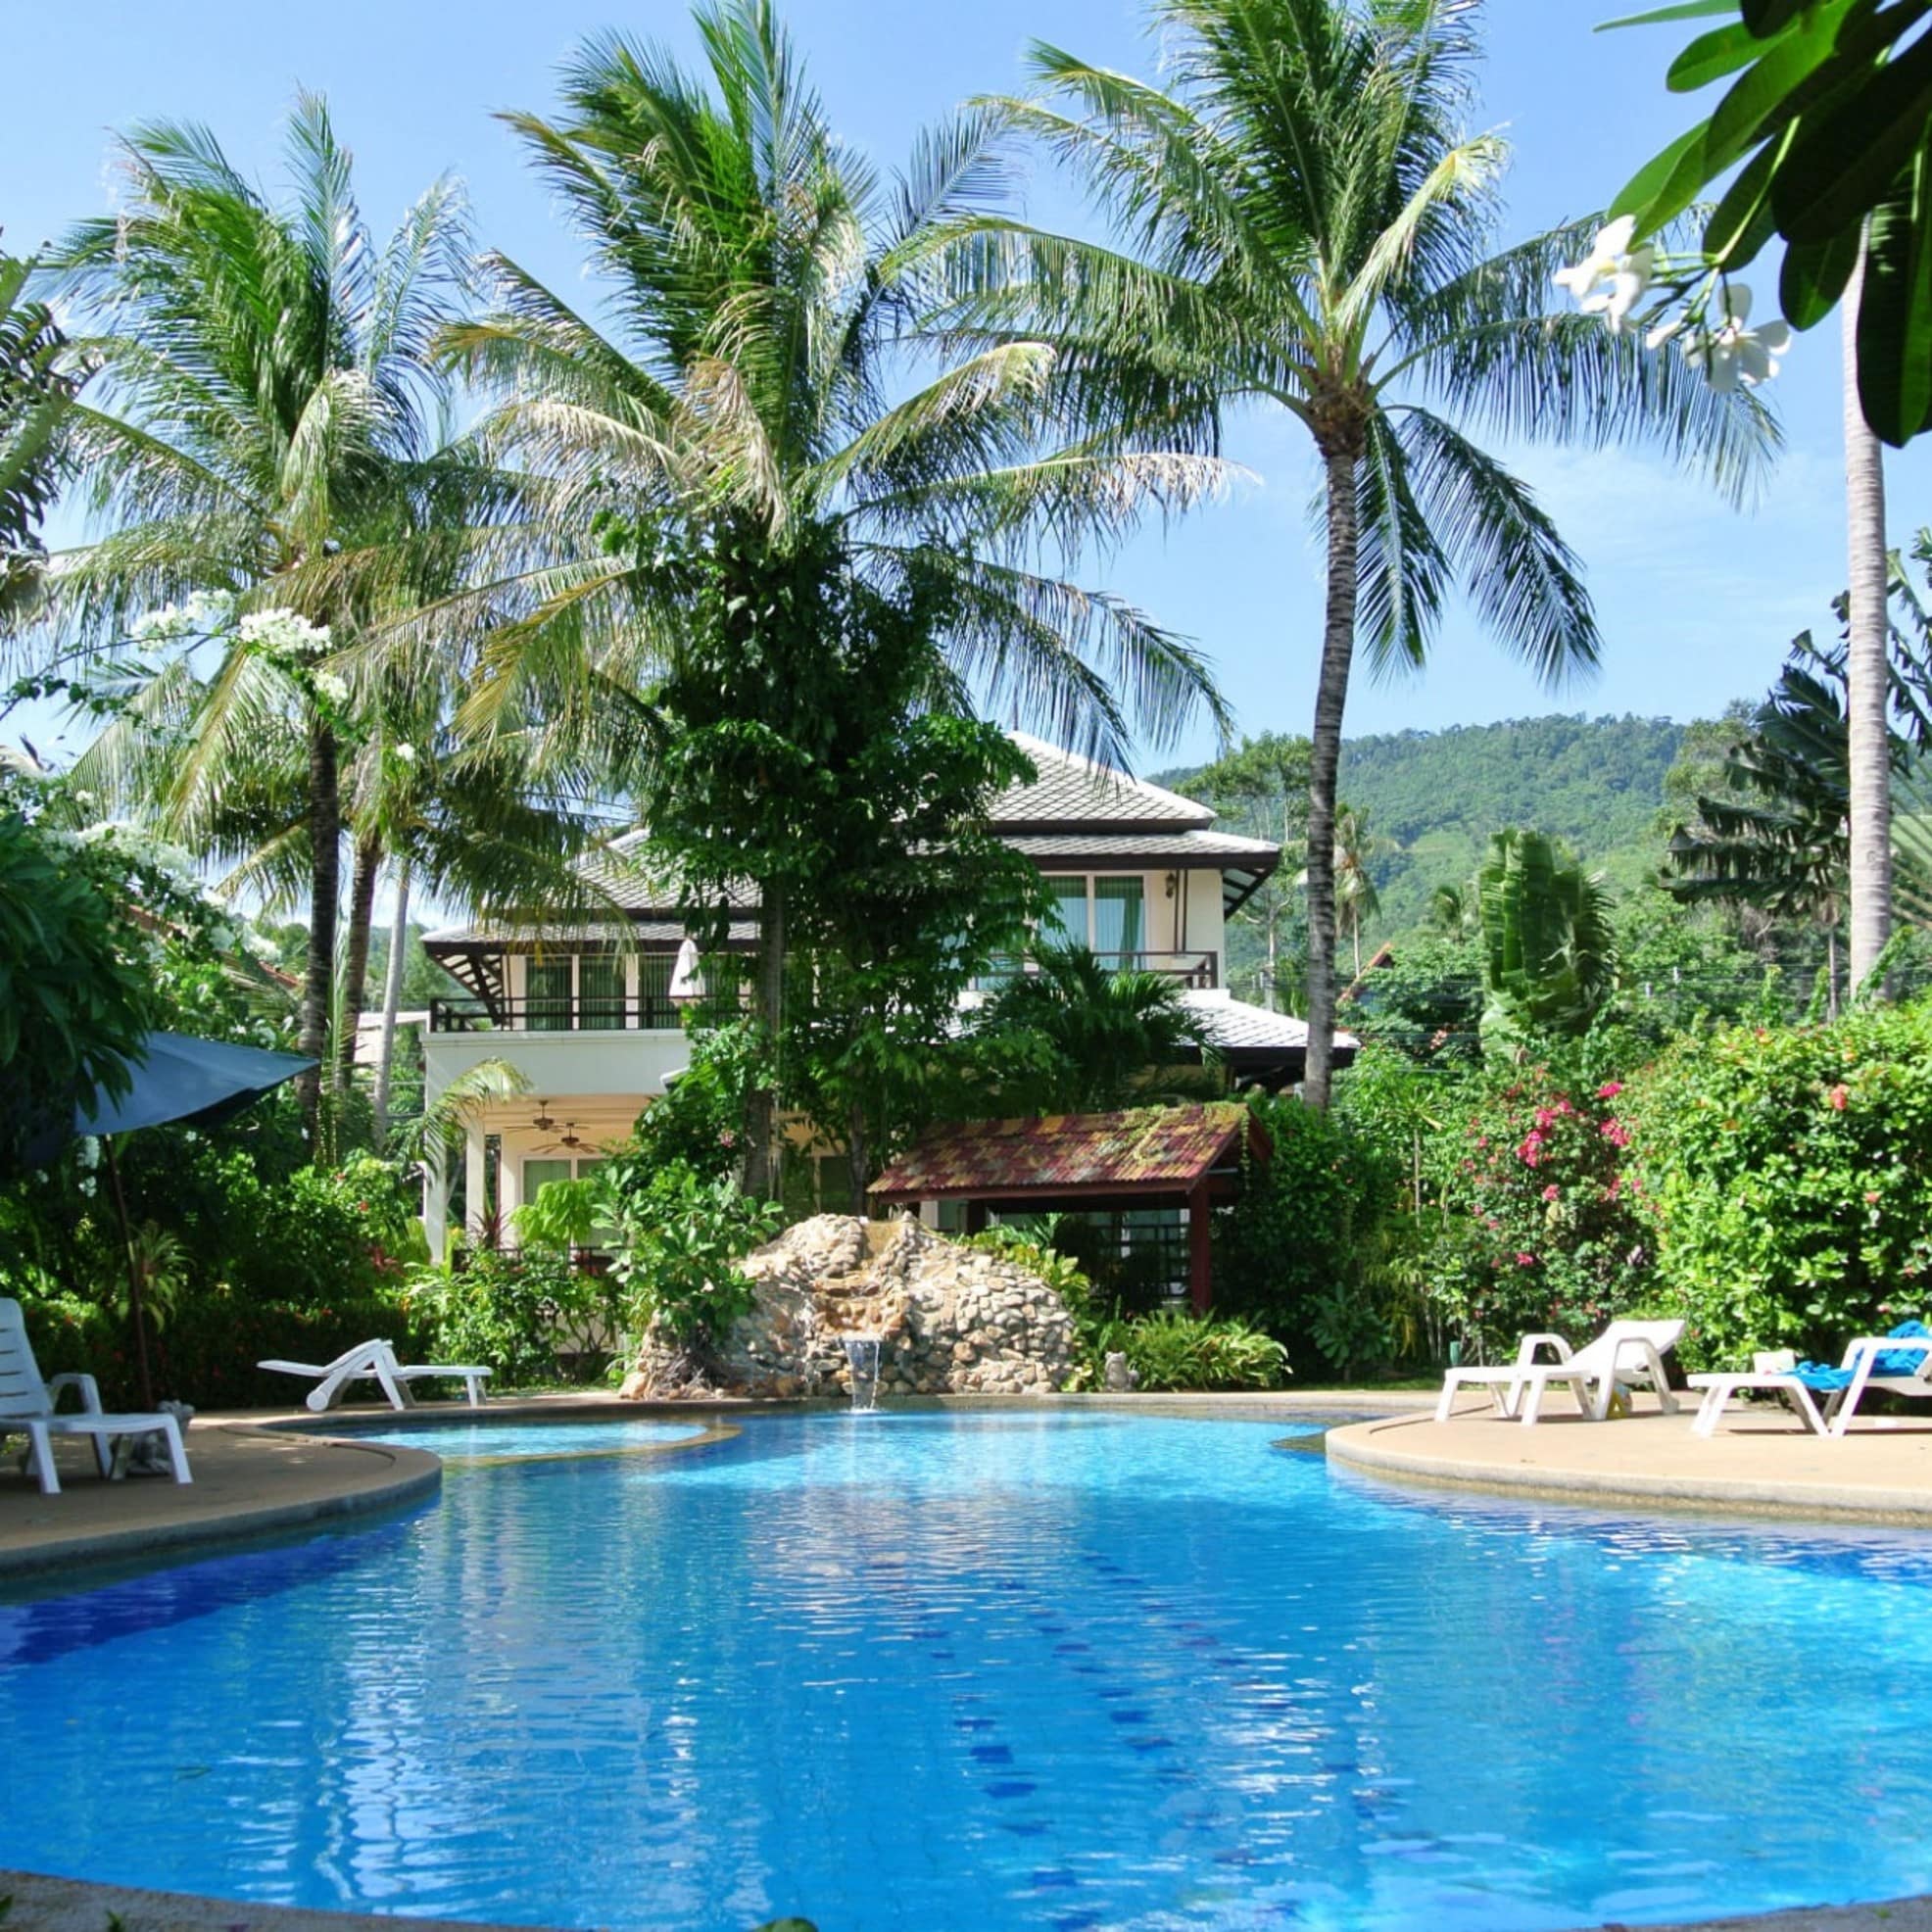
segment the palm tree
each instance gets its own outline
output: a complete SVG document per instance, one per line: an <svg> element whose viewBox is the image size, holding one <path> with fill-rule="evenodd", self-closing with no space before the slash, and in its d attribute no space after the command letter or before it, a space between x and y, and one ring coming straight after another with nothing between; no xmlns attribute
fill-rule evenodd
<svg viewBox="0 0 1932 1932"><path fill-rule="evenodd" d="M1576 559L1527 487L1473 438L1478 434L1595 443L1653 438L1739 490L1776 438L1750 396L1715 394L1697 373L1588 317L1548 313L1551 274L1595 227L1583 222L1492 256L1502 139L1462 130L1471 100L1474 7L1438 0L1153 0L1169 92L1040 45L1032 58L1048 99L1003 104L1010 121L1081 171L1116 233L1110 246L1014 224L983 224L980 277L958 314L995 342L1014 329L1044 334L1083 377L1095 434L1127 435L1158 422L1210 443L1224 411L1246 404L1283 411L1307 430L1323 468L1328 590L1308 792L1309 1054L1305 1098L1326 1105L1332 1044L1335 784L1346 693L1359 631L1377 670L1422 663L1458 584L1502 642L1551 683L1595 664L1601 645Z"/></svg>
<svg viewBox="0 0 1932 1932"><path fill-rule="evenodd" d="M1203 1023L1170 976L1138 970L1113 971L1085 946L1040 946L1030 970L1015 976L989 997L972 1025L975 1043L990 1048L1001 1106L1030 1114L1105 1111L1171 1098L1198 1097L1221 1089L1215 1057Z"/></svg>
<svg viewBox="0 0 1932 1932"><path fill-rule="evenodd" d="M1861 988L1884 952L1892 928L1891 737L1887 717L1892 676L1889 661L1888 578L1882 449L1860 403L1858 326L1863 272L1862 254L1860 273L1849 286L1842 306L1843 411L1846 459L1848 556L1848 639L1850 984Z"/></svg>
<svg viewBox="0 0 1932 1932"><path fill-rule="evenodd" d="M1776 684L1722 759L1721 789L1697 795L1695 821L1672 828L1663 888L1681 901L1755 907L1778 919L1807 921L1825 936L1826 1016L1836 1017L1840 1004L1839 931L1848 903L1854 904L1856 762L1852 719L1855 650L1847 596L1845 641L1822 649L1806 633L1797 638ZM1888 797L1893 783L1912 787L1931 742L1932 623L1902 578L1895 586L1902 622L1887 627L1892 648L1886 661L1887 711L1897 711L1900 729L1886 722L1883 759ZM1926 923L1932 898L1932 854L1918 817L1888 813L1887 880L1913 923ZM1864 979L1854 964L1849 978L1855 990Z"/></svg>
<svg viewBox="0 0 1932 1932"><path fill-rule="evenodd" d="M1200 656L1129 605L1036 566L1039 549L1065 555L1090 534L1122 530L1145 507L1186 505L1217 485L1221 466L1208 456L1055 445L1050 434L1054 352L1038 341L1011 340L961 355L925 326L962 224L984 214L1001 192L994 117L982 113L925 135L890 184L835 138L767 0L712 0L696 12L705 69L691 75L661 49L610 34L585 44L565 68L560 118L506 117L571 217L611 296L602 327L507 257L491 256L499 312L446 335L457 365L498 398L489 443L529 469L530 608L493 636L465 723L487 734L504 708L573 720L614 771L635 773L689 734L687 699L721 732L743 725L800 746L811 738L810 681L840 671L837 635L815 635L801 611L866 599L921 609L940 650L929 701L961 704L970 693L1103 758L1123 755L1133 716L1158 740L1202 705L1225 722ZM788 873L746 841L759 899L758 1013L780 1038ZM738 817L781 817L793 775L749 758ZM753 1185L769 1184L770 1094L750 1124Z"/></svg>
<svg viewBox="0 0 1932 1932"><path fill-rule="evenodd" d="M1376 860L1390 849L1390 843L1370 832L1366 811L1345 805L1338 805L1335 816L1334 854L1335 893L1338 915L1352 942L1355 978L1362 972L1361 934L1364 923L1380 915L1380 903L1371 868Z"/></svg>
<svg viewBox="0 0 1932 1932"><path fill-rule="evenodd" d="M100 369L100 395L73 406L70 431L91 508L107 534L55 561L48 582L61 628L113 650L144 613L198 593L229 593L243 614L211 680L178 781L182 795L266 784L261 739L299 743L298 797L312 937L300 1030L301 1049L319 1058L326 1044L340 881L341 767L349 711L328 658L392 610L419 556L420 504L436 463L436 427L448 391L426 351L461 286L469 247L461 188L446 177L417 201L386 246L378 246L354 200L350 153L338 143L323 101L303 93L288 121L288 199L276 204L235 170L208 129L166 121L139 126L118 143L126 195L120 213L78 224L50 261L96 327L75 349ZM304 1082L312 1122L319 1100L319 1072Z"/></svg>
<svg viewBox="0 0 1932 1932"><path fill-rule="evenodd" d="M1474 891L1479 907L1486 1000L1480 1028L1485 1042L1529 1043L1554 1034L1579 1035L1586 1032L1616 988L1616 943L1602 876L1586 876L1578 865L1565 862L1546 835L1512 829L1492 836L1489 854L1475 876Z"/></svg>
<svg viewBox="0 0 1932 1932"><path fill-rule="evenodd" d="M59 427L76 385L59 366L65 338L45 305L24 299L35 264L0 256L0 621L24 607L37 585L43 555L38 539L40 524L53 500L58 482Z"/></svg>

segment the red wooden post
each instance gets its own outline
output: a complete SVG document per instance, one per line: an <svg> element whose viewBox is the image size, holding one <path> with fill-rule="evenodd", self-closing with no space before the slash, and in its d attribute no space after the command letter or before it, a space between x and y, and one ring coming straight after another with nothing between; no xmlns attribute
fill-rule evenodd
<svg viewBox="0 0 1932 1932"><path fill-rule="evenodd" d="M1191 1304L1196 1316L1207 1316L1211 1305L1211 1208L1207 1183L1204 1177L1187 1197L1189 1244L1189 1280Z"/></svg>

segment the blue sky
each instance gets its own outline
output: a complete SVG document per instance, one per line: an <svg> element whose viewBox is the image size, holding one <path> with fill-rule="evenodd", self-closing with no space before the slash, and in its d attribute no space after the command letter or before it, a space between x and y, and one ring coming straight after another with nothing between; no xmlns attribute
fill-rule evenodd
<svg viewBox="0 0 1932 1932"><path fill-rule="evenodd" d="M0 127L0 219L9 252L22 252L106 203L109 132L147 116L205 120L243 167L272 170L281 113L298 83L327 93L341 133L355 147L363 205L383 229L435 173L453 169L469 182L480 235L545 276L571 283L580 257L491 110L550 107L555 64L584 34L609 26L693 47L684 5L470 0L463 6L347 0L312 12L232 0L99 1L91 7L20 9L8 27L16 86ZM1513 453L1587 563L1606 645L1602 673L1554 697L1510 662L1467 615L1456 615L1425 674L1379 685L1361 678L1350 700L1349 733L1436 727L1563 709L1694 717L1764 689L1796 629L1829 625L1829 600L1844 582L1836 331L1833 324L1799 341L1775 386L1791 446L1761 507L1736 514L1696 482L1640 454ZM1230 448L1261 480L1168 532L1150 531L1090 576L1135 599L1209 652L1245 731L1308 729L1319 642L1321 562L1306 519L1315 471L1292 424L1243 422ZM1667 28L1593 34L1616 0L1490 0L1483 125L1504 128L1517 148L1507 198L1510 237L1605 203L1636 165L1688 122L1691 106L1665 93L1661 76L1676 42ZM961 8L793 0L787 15L840 129L883 164L902 154L916 128L971 93L1018 88L1025 43L1039 34L1089 58L1149 72L1154 52L1125 0L980 0ZM1890 459L1891 537L1902 543L1932 513L1927 454ZM1057 184L1043 177L1033 188L1036 214L1065 214Z"/></svg>

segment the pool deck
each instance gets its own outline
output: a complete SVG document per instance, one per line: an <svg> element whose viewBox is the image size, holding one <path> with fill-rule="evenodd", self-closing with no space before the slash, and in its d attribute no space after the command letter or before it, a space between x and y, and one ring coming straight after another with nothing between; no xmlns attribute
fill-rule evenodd
<svg viewBox="0 0 1932 1932"><path fill-rule="evenodd" d="M1597 1425L1560 1407L1533 1426L1523 1426L1471 1401L1445 1424L1425 1413L1382 1418L1329 1430L1326 1446L1333 1462L1382 1477L1607 1508L1672 1509L1932 1528L1932 1415L1858 1419L1843 1439L1811 1435L1780 1406L1734 1407L1709 1440L1691 1434L1695 1404L1681 1400L1675 1415L1661 1414L1653 1397L1639 1394L1634 1415Z"/></svg>

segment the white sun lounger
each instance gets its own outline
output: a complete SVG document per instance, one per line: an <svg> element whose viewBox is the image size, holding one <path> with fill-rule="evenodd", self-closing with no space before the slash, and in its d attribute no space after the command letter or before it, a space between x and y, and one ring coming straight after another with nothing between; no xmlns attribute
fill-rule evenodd
<svg viewBox="0 0 1932 1932"><path fill-rule="evenodd" d="M1692 1432L1704 1439L1713 1436L1724 1412L1741 1392L1773 1393L1788 1403L1807 1432L1819 1435L1826 1433L1826 1421L1817 1409L1811 1390L1794 1373L1798 1361L1794 1351L1787 1350L1755 1353L1751 1372L1718 1372L1690 1375L1686 1379L1688 1387L1701 1392L1701 1403Z"/></svg>
<svg viewBox="0 0 1932 1932"><path fill-rule="evenodd" d="M19 1301L0 1297L0 1437L22 1433L29 1440L28 1465L36 1472L43 1495L61 1493L52 1451L53 1436L87 1436L93 1440L97 1466L103 1477L112 1476L114 1468L111 1438L160 1433L165 1439L175 1482L186 1485L192 1481L179 1424L169 1414L106 1414L102 1409L97 1383L90 1374L64 1374L44 1382L26 1337L24 1314ZM78 1390L83 1408L78 1412L55 1413L60 1397L69 1386Z"/></svg>
<svg viewBox="0 0 1932 1932"><path fill-rule="evenodd" d="M260 1361L256 1366L266 1371L313 1378L317 1382L305 1399L308 1410L319 1414L339 1405L350 1383L366 1378L376 1381L393 1409L403 1410L416 1405L410 1383L423 1378L459 1378L464 1382L469 1407L481 1407L484 1399L482 1384L493 1373L489 1367L469 1365L402 1365L387 1340L371 1340L351 1348L326 1365L315 1365L280 1360Z"/></svg>
<svg viewBox="0 0 1932 1932"><path fill-rule="evenodd" d="M1676 1408L1662 1359L1681 1337L1684 1322L1617 1321L1583 1348L1573 1351L1562 1336L1535 1333L1521 1338L1515 1362L1507 1367L1455 1368L1447 1372L1435 1415L1438 1423L1450 1420L1457 1392L1467 1385L1488 1389L1499 1413L1528 1425L1538 1422L1544 1393L1553 1383L1569 1386L1584 1416L1597 1422L1607 1419L1619 1384L1647 1385L1657 1393L1663 1411L1672 1414ZM1544 1349L1555 1359L1538 1359Z"/></svg>

